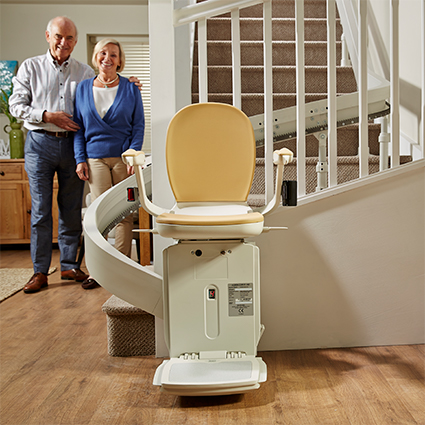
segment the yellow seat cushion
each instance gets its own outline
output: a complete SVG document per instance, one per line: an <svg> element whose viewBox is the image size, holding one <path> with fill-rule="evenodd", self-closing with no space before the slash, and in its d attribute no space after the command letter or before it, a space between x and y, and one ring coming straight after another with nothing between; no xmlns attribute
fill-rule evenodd
<svg viewBox="0 0 425 425"><path fill-rule="evenodd" d="M230 105L217 103L202 103L187 106L178 112L171 121L167 133L166 157L169 180L176 202L246 202L252 183L254 174L256 153L254 132L249 118L240 110Z"/></svg>
<svg viewBox="0 0 425 425"><path fill-rule="evenodd" d="M156 220L159 224L195 226L214 226L233 225L244 224L259 223L264 221L263 215L259 213L254 213L234 215L212 216L200 216L176 214L164 213L159 215Z"/></svg>

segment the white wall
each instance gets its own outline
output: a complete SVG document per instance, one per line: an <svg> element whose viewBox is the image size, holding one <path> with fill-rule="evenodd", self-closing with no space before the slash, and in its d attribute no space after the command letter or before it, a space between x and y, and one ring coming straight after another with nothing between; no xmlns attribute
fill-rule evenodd
<svg viewBox="0 0 425 425"><path fill-rule="evenodd" d="M424 204L425 183L424 160L421 169L393 177L325 199L294 208L284 209L265 220L267 226L288 226L289 230L266 233L257 238L261 259L261 291L262 321L266 329L259 346L259 350L271 350L378 345L415 344L424 343Z"/></svg>
<svg viewBox="0 0 425 425"><path fill-rule="evenodd" d="M21 4L0 4L0 60L18 60L19 64L26 58L47 52L48 46L44 34L48 21L55 16L62 15L68 16L76 23L79 33L79 39L73 53L73 57L87 64L87 34L145 35L149 33L148 24L148 6L78 5L67 5L41 4L37 5ZM0 138L7 140L8 136L4 133L3 128L9 121L2 115L0 121Z"/></svg>

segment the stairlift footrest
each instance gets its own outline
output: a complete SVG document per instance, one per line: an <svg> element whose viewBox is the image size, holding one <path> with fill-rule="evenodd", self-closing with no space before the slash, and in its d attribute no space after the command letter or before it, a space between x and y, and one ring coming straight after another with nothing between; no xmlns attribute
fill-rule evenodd
<svg viewBox="0 0 425 425"><path fill-rule="evenodd" d="M258 388L260 383L266 381L267 377L267 366L261 358L252 356L247 356L243 358L225 359L207 359L203 360L199 359L194 360L190 359L173 358L165 361L158 367L154 377L153 385L161 386L162 391L170 394L181 395L213 395L234 394L243 393Z"/></svg>

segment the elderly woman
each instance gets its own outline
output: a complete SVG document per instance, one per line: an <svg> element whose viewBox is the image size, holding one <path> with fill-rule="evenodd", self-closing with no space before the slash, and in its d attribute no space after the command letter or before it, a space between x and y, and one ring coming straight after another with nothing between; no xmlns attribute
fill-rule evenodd
<svg viewBox="0 0 425 425"><path fill-rule="evenodd" d="M125 63L125 55L119 42L110 38L99 41L95 46L92 58L92 63L99 73L96 77L84 81L78 84L75 101L75 121L80 127L74 138L74 151L77 167L76 171L80 179L88 181L91 195L91 201L95 199L112 186L127 178L134 170L123 163L120 155L129 148L140 150L143 142L144 132L144 111L140 92L136 85L129 82L127 78L120 76L117 72L123 70ZM115 233L115 247L128 257L131 253L132 231L133 224L131 214L117 225ZM81 284L84 289L91 289L99 285L90 277Z"/></svg>

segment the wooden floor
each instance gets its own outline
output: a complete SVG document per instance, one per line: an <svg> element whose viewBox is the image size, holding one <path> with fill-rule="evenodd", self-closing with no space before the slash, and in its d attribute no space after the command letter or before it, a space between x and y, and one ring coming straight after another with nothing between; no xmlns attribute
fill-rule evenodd
<svg viewBox="0 0 425 425"><path fill-rule="evenodd" d="M176 425L277 424L292 425L358 424L371 425L425 424L424 345L341 349L265 352L260 353L268 366L268 379L259 390L243 395L212 397L179 397L162 394L152 383L153 373L162 360L151 357L114 358L107 355L106 318L100 307L111 295L102 288L86 291L74 282L61 281L58 271L49 278L49 287L36 294L25 294L21 291L0 304L1 360L0 425L80 425L139 424ZM28 250L6 250L0 251L1 267L32 267ZM58 254L55 250L52 266L59 266Z"/></svg>

